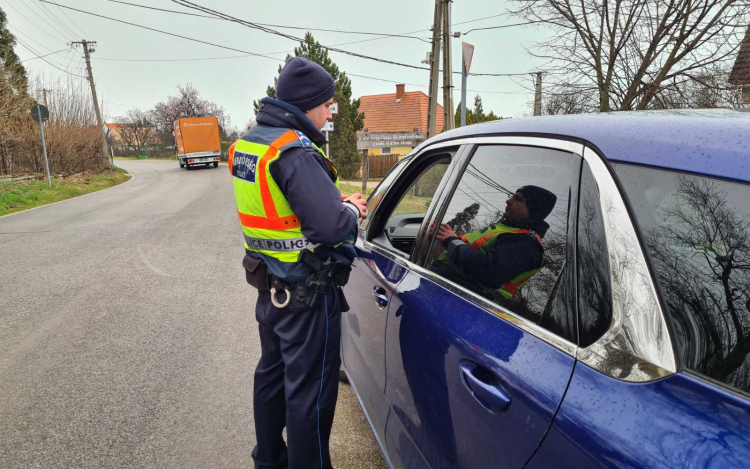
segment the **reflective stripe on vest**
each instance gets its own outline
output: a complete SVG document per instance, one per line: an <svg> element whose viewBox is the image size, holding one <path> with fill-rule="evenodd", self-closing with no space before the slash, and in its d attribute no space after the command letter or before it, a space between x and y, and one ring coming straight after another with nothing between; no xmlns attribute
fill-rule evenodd
<svg viewBox="0 0 750 469"><path fill-rule="evenodd" d="M271 175L270 169L273 162L279 158L284 151L297 147L313 147L323 156L334 174L337 174L334 166L326 157L323 151L312 143L302 132L292 130L261 126L256 126L230 147L228 163L232 175L238 214L243 230L246 250L259 252L284 262L297 262L301 251L306 249L313 250L316 246L306 239L302 233L299 219L293 212L289 203ZM336 186L339 180L336 175Z"/></svg>
<svg viewBox="0 0 750 469"><path fill-rule="evenodd" d="M541 247L542 243L541 237L536 233L530 230L520 229L503 225L498 223L489 227L483 231L467 233L459 237L474 250L483 254L489 252L494 245L498 236L505 234L528 234L534 237ZM515 277L501 286L498 290L504 298L509 299L515 295L533 275L541 271L544 266L544 262L541 267L524 272Z"/></svg>

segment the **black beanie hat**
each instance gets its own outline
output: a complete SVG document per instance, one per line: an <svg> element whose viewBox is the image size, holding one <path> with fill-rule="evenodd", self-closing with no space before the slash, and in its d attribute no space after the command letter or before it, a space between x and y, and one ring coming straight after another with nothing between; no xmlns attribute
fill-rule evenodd
<svg viewBox="0 0 750 469"><path fill-rule="evenodd" d="M333 97L335 93L335 84L331 76L326 70L316 63L304 58L294 57L287 62L279 76L276 88L276 96L279 100L295 106L304 112L324 103Z"/></svg>
<svg viewBox="0 0 750 469"><path fill-rule="evenodd" d="M529 211L530 219L544 220L551 212L553 210L557 200L556 195L547 190L537 186L530 185L523 187L517 190L524 196L526 205Z"/></svg>

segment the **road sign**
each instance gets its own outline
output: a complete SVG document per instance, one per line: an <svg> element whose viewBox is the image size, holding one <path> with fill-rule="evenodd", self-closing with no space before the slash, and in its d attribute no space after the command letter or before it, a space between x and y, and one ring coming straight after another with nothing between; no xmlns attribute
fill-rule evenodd
<svg viewBox="0 0 750 469"><path fill-rule="evenodd" d="M357 150L361 150L388 147L415 147L420 143L425 140L425 133L421 132L357 132Z"/></svg>
<svg viewBox="0 0 750 469"><path fill-rule="evenodd" d="M462 42L462 53L464 66L467 74L470 73L470 69L474 53L475 46L464 42Z"/></svg>
<svg viewBox="0 0 750 469"><path fill-rule="evenodd" d="M43 104L37 104L31 107L31 115L33 119L40 123L49 119L49 111Z"/></svg>
<svg viewBox="0 0 750 469"><path fill-rule="evenodd" d="M334 130L334 122L332 121L327 121L323 128L321 130L324 132L333 132Z"/></svg>
<svg viewBox="0 0 750 469"><path fill-rule="evenodd" d="M330 107L330 111L332 115L334 115L338 114L338 103L335 103L334 101Z"/></svg>

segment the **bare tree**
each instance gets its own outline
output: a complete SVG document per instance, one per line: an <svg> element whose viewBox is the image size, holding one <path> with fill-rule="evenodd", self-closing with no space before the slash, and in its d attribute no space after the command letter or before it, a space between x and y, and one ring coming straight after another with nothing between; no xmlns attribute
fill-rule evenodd
<svg viewBox="0 0 750 469"><path fill-rule="evenodd" d="M151 119L162 145L169 146L174 144L173 131L173 124L179 118L204 117L212 116L217 117L220 127L222 138L226 138L226 129L232 126L231 121L224 108L208 100L201 97L199 93L190 83L183 87L178 85L178 95L170 96L164 101L157 103L151 111Z"/></svg>
<svg viewBox="0 0 750 469"><path fill-rule="evenodd" d="M564 86L560 87L556 87L548 92L543 100L542 111L545 115L560 115L577 114L596 111L597 107L595 101L590 94L584 93L569 86Z"/></svg>
<svg viewBox="0 0 750 469"><path fill-rule="evenodd" d="M158 142L150 114L139 109L135 108L128 111L126 115L118 119L119 123L116 139L118 144L125 149L136 152L140 154L148 147Z"/></svg>
<svg viewBox="0 0 750 469"><path fill-rule="evenodd" d="M546 24L555 32L555 36L538 44L539 52L533 55L550 60L551 78L583 93L596 93L600 111L642 109L649 108L654 99L666 88L700 80L700 75L714 67L724 67L734 60L750 16L750 3L746 0L514 0L519 6L513 13L528 20Z"/></svg>

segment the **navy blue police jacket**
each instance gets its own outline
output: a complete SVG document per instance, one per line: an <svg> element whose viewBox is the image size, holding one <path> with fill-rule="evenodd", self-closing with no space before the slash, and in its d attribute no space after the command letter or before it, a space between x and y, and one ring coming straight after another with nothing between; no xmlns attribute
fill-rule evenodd
<svg viewBox="0 0 750 469"><path fill-rule="evenodd" d="M351 204L342 203L339 190L334 183L335 177L321 154L312 147L295 147L283 152L270 168L271 175L287 199L293 211L300 221L303 234L312 243L327 246L333 246L346 240L355 233L358 218ZM285 102L270 98L263 98L260 103L259 113L257 117L258 125L296 130L302 132L319 147L327 143L324 134L316 128L300 109ZM285 263L253 251L251 255L264 259L268 265L270 273L291 283L301 281L309 275L310 267L300 263Z"/></svg>

